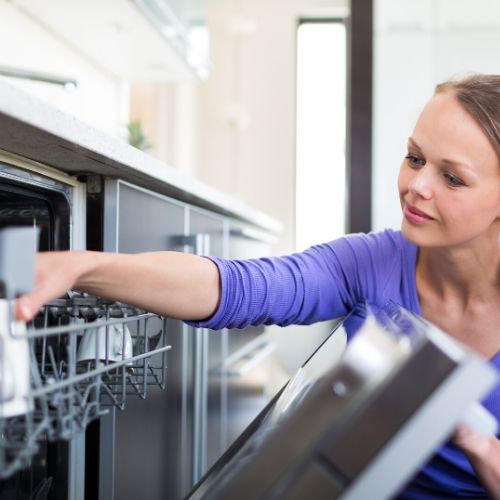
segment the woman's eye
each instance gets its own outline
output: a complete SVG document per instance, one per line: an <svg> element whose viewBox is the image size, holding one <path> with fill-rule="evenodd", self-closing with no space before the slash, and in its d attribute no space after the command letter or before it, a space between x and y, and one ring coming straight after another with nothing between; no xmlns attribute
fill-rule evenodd
<svg viewBox="0 0 500 500"><path fill-rule="evenodd" d="M411 154L407 154L405 157L406 161L407 159L411 166L424 166L426 162L426 160L415 155Z"/></svg>
<svg viewBox="0 0 500 500"><path fill-rule="evenodd" d="M462 180L449 173L444 173L446 174L443 174L447 184L453 187L464 186L465 184Z"/></svg>

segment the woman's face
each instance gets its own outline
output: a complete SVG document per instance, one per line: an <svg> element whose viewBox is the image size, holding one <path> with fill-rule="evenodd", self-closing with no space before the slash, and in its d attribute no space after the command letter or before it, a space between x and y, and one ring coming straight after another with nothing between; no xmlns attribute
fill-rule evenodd
<svg viewBox="0 0 500 500"><path fill-rule="evenodd" d="M450 246L466 244L486 235L493 235L500 223L500 162L493 147L480 127L459 103L451 93L441 93L434 96L422 111L412 135L409 139L407 154L401 166L398 181L399 194L403 212L402 231L406 238L420 246Z"/></svg>

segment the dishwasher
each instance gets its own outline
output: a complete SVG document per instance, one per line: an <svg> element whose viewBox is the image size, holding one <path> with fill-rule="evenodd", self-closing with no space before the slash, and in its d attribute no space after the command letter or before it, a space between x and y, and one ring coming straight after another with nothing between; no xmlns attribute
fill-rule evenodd
<svg viewBox="0 0 500 500"><path fill-rule="evenodd" d="M167 354L171 347L167 341L167 319L127 305L72 291L44 306L29 325L14 321L13 305L15 296L29 290L33 283L33 266L36 251L85 248L86 185L73 178L13 155L0 153L0 499L5 500L49 500L94 498L98 483L111 484L113 479L98 477L111 469L102 465L106 458L99 455L102 426L110 412L124 409L127 403L136 399L146 399L153 388L164 389L166 384ZM112 498L112 491L99 488L100 497Z"/></svg>
<svg viewBox="0 0 500 500"><path fill-rule="evenodd" d="M458 422L464 420L475 425L480 432L493 435L497 430L496 420L477 402L497 381L496 371L478 356L435 327L395 304L389 303L378 312L365 311L366 319L339 357L337 345L350 329L344 327L351 319L359 324L359 318L346 317L190 493L188 500L217 500L237 498L241 500L299 500L305 498L320 500L381 500L393 498L431 456L434 450L447 439Z"/></svg>

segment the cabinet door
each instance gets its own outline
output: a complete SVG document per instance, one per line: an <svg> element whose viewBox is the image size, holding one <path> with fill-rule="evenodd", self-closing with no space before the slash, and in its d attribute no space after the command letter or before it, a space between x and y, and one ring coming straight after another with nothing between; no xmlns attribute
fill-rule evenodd
<svg viewBox="0 0 500 500"><path fill-rule="evenodd" d="M168 341L172 348L168 355L167 384L166 391L150 386L146 400L140 400L133 396L128 396L125 411L115 413L114 498L121 500L136 500L143 497L149 500L180 499L189 489L191 482L192 455L193 399L192 391L193 375L191 360L193 356L193 340L187 326L179 321L169 319L167 329ZM129 253L165 250L182 250L182 240L186 223L186 206L176 201L119 181L108 181L106 186L105 225L105 250ZM104 473L102 466L99 473Z"/></svg>
<svg viewBox="0 0 500 500"><path fill-rule="evenodd" d="M193 483L198 481L224 451L226 439L225 435L226 429L227 408L226 403L226 381L220 369L225 355L227 340L227 332L202 329L194 329L193 336L195 340L195 379L194 384L195 402L194 453ZM190 249L196 253L221 257L225 254L225 241L224 218L199 209L191 208L189 212L189 238L199 242Z"/></svg>

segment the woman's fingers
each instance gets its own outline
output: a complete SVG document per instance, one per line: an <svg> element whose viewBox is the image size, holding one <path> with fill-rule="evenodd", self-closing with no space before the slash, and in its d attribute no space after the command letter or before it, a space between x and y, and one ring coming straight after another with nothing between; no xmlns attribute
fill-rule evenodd
<svg viewBox="0 0 500 500"><path fill-rule="evenodd" d="M33 304L29 297L23 296L16 300L15 310L16 316L18 320L26 322L32 320L39 308Z"/></svg>
<svg viewBox="0 0 500 500"><path fill-rule="evenodd" d="M462 449L464 452L478 456L484 455L488 450L491 444L491 441L497 439L494 437L488 437L480 435L470 426L464 423L460 423L455 430L452 439L455 445Z"/></svg>
<svg viewBox="0 0 500 500"><path fill-rule="evenodd" d="M74 285L76 276L74 270L74 260L69 252L49 252L37 254L35 270L35 286L31 291L22 296L17 299L15 308L17 318L22 321L29 321L34 318L41 307L48 302L62 295Z"/></svg>

